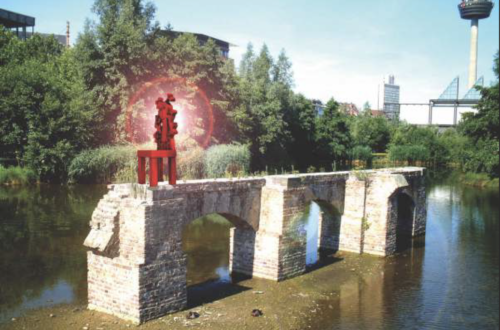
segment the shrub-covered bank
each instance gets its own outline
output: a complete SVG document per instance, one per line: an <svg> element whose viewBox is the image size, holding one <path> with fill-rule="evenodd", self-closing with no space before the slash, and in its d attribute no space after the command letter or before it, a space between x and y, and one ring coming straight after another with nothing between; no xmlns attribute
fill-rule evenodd
<svg viewBox="0 0 500 330"><path fill-rule="evenodd" d="M493 178L493 179L488 175L484 173L462 173L460 177L458 179L463 183L467 185L476 187L485 188L494 188L498 189L499 187L499 178Z"/></svg>
<svg viewBox="0 0 500 330"><path fill-rule="evenodd" d="M0 185L21 185L32 184L36 182L37 180L36 174L31 170L26 168L22 168L17 166L8 167L4 167L0 165Z"/></svg>

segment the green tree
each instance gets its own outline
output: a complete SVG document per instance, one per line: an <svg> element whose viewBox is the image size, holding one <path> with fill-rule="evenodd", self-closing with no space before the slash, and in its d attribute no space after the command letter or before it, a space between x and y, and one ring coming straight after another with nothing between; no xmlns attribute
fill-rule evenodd
<svg viewBox="0 0 500 330"><path fill-rule="evenodd" d="M151 118L145 116L146 110L154 106L154 100L166 92L174 92L183 95L186 106L184 110L187 118L190 134L199 141L204 140L209 128L210 120L218 124L213 127L211 143L223 143L231 141L236 133L231 117L236 117L235 110L239 101L237 79L232 61L223 58L218 47L212 39L201 46L195 36L188 34L179 35L172 32L171 25L165 30L161 30L158 22L154 21L155 8L152 3L141 0L95 0L93 11L97 17L96 22L89 22L76 44L77 55L88 89L88 96L100 110L102 119L102 131L101 140L103 144L121 142L130 134L141 141L150 138ZM183 78L193 87L163 84L152 88L151 93L132 108L132 117L136 122L132 133L125 130L127 115L125 111L133 94L156 78ZM198 90L202 90L210 101L214 113L209 112Z"/></svg>
<svg viewBox="0 0 500 330"><path fill-rule="evenodd" d="M239 68L239 71L240 77L248 79L251 75L253 71L253 67L255 60L255 54L254 52L252 43L247 44L247 49L241 60Z"/></svg>
<svg viewBox="0 0 500 330"><path fill-rule="evenodd" d="M354 144L358 146L366 146L375 152L385 152L390 141L391 133L390 123L388 121L385 117L374 117L368 112L364 112L359 116L354 118L351 125Z"/></svg>
<svg viewBox="0 0 500 330"><path fill-rule="evenodd" d="M403 151L408 155L406 159L414 161L430 162L436 164L445 164L449 156L449 152L441 142L439 138L439 133L437 127L420 127L403 123L397 126L393 133L389 147L389 155L392 159L399 160L404 160L392 155L397 152L399 154Z"/></svg>
<svg viewBox="0 0 500 330"><path fill-rule="evenodd" d="M467 171L478 173L486 173L492 177L499 177L499 111L500 107L499 100L499 53L497 52L494 61L494 72L497 78L495 83L489 87L479 87L481 94L481 99L476 107L477 113L465 113L459 126L459 130L467 139L467 147L462 149L461 160L463 168Z"/></svg>
<svg viewBox="0 0 500 330"><path fill-rule="evenodd" d="M0 41L3 45L0 49L0 57L2 61L0 68L0 96L0 149L3 156L16 159L18 163L34 170L42 180L64 180L69 163L74 155L81 150L94 144L95 113L93 108L89 107L84 96L84 87L82 77L77 68L78 66L71 50L66 50L52 37L43 37L36 35L25 41L21 41L5 30L0 30Z"/></svg>
<svg viewBox="0 0 500 330"><path fill-rule="evenodd" d="M271 72L275 70L274 61L266 45L262 47L258 57L253 56L253 49L250 44L240 66L240 104L235 112L235 123L243 137L242 142L249 144L252 156L252 170L262 169L266 166L273 167L278 167L286 163L288 159L286 144L289 139L289 134L285 117L286 109L289 105L289 99L291 95L291 89L282 82L273 82ZM286 70L282 71L283 75L287 74Z"/></svg>
<svg viewBox="0 0 500 330"><path fill-rule="evenodd" d="M273 66L271 70L272 81L276 83L280 83L288 88L292 88L294 84L292 68L292 64L286 54L285 50L283 48L279 55L277 62Z"/></svg>
<svg viewBox="0 0 500 330"><path fill-rule="evenodd" d="M124 138L122 110L127 107L132 86L142 81L147 73L143 64L145 59L152 55L149 51L148 42L158 30L158 24L152 24L155 8L150 2L144 5L142 0L95 0L92 10L99 22L87 22L84 31L79 37L76 43L76 55L87 84L88 96L92 98L96 107L101 110L101 138L104 143L119 141Z"/></svg>
<svg viewBox="0 0 500 330"><path fill-rule="evenodd" d="M289 155L295 167L299 170L304 171L312 165L316 166L317 165L314 161L314 152L316 143L315 139L316 123L316 112L312 101L307 99L303 94L297 94L291 96L290 104L285 113L285 119L287 123L290 134L290 138L286 144Z"/></svg>
<svg viewBox="0 0 500 330"><path fill-rule="evenodd" d="M349 151L352 146L352 139L349 128L347 116L339 112L339 104L332 98L327 102L322 116L318 117L316 123L316 138L317 148L316 150L317 158L321 166L325 167L330 167L335 162L344 161L349 159Z"/></svg>

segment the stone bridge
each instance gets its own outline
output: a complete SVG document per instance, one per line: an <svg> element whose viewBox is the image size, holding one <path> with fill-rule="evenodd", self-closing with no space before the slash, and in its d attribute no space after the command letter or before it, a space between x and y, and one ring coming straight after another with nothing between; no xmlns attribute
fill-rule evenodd
<svg viewBox="0 0 500 330"><path fill-rule="evenodd" d="M230 271L277 281L302 274L306 269L306 234L300 225L305 210L313 200L321 206L318 248L387 256L395 253L402 238L425 234L426 223L426 199L424 183L424 168L400 168L379 170L272 176L260 178L228 179L189 181L173 186L162 184L155 188L136 184L111 185L108 192L99 203L92 216L91 230L84 244L91 249L88 253L88 288L89 308L112 314L137 323L141 323L185 308L187 303L186 256L182 249L182 232L184 227L197 218L214 213L222 215L234 224L230 237Z"/></svg>

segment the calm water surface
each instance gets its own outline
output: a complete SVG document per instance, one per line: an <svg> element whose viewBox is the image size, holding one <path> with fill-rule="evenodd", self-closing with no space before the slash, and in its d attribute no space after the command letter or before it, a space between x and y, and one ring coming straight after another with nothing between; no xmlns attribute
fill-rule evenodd
<svg viewBox="0 0 500 330"><path fill-rule="evenodd" d="M428 224L426 237L415 240L411 249L389 258L370 258L351 256L371 265L375 262L381 274L366 277L362 282L356 277L334 290L341 292L339 303L327 312L320 313L311 324L311 329L498 329L499 321L499 195L498 190L483 190L462 186L444 178L435 177L428 180ZM0 187L0 322L5 322L31 309L64 303L86 303L86 256L82 243L89 230L88 225L92 211L106 190L105 186L42 186L33 188L12 188ZM217 215L194 221L184 232L184 248L188 255L188 298L191 303L218 290L223 286L231 286L231 277L228 271L229 229L231 224ZM319 207L313 203L309 209L309 219L304 223L308 244L307 264L312 265L318 261L317 244Z"/></svg>

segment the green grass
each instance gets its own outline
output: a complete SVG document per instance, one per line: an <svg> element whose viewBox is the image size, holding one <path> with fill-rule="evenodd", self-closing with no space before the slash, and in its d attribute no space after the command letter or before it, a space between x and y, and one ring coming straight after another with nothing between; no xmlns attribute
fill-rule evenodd
<svg viewBox="0 0 500 330"><path fill-rule="evenodd" d="M14 167L4 167L0 165L0 185L26 185L35 183L37 180L36 175L33 171L29 169L16 166Z"/></svg>

